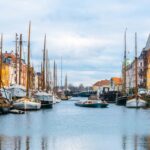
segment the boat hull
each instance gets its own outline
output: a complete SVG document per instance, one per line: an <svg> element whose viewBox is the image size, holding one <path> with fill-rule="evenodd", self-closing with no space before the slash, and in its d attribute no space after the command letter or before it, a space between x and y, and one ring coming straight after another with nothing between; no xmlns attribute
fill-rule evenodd
<svg viewBox="0 0 150 150"><path fill-rule="evenodd" d="M125 106L126 105L127 97L125 96L121 96L123 97L118 97L116 100L116 105Z"/></svg>
<svg viewBox="0 0 150 150"><path fill-rule="evenodd" d="M41 103L31 102L15 102L13 105L13 106L15 109L24 110L39 110L41 107Z"/></svg>
<svg viewBox="0 0 150 150"><path fill-rule="evenodd" d="M0 107L0 114L5 114L9 113L10 109L9 107Z"/></svg>
<svg viewBox="0 0 150 150"><path fill-rule="evenodd" d="M51 101L41 101L41 108L53 108L53 102Z"/></svg>
<svg viewBox="0 0 150 150"><path fill-rule="evenodd" d="M136 100L134 97L134 99L128 100L126 104L126 107L129 108L143 108L147 106L147 104L144 100L140 99Z"/></svg>
<svg viewBox="0 0 150 150"><path fill-rule="evenodd" d="M88 104L78 103L79 102L75 103L76 106L85 107L99 108L105 108L109 105L106 103L98 103Z"/></svg>

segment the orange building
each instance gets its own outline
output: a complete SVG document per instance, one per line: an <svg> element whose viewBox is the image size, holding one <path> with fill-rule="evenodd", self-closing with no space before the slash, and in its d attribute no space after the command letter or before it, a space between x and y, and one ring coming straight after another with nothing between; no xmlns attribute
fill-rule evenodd
<svg viewBox="0 0 150 150"><path fill-rule="evenodd" d="M111 85L111 90L116 91L121 91L122 89L122 79L118 77L112 77L110 81Z"/></svg>

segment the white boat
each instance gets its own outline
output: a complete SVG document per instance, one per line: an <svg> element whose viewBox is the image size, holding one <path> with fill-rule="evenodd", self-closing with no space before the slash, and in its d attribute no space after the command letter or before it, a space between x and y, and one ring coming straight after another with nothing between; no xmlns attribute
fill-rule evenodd
<svg viewBox="0 0 150 150"><path fill-rule="evenodd" d="M126 103L126 107L129 108L142 108L147 106L147 102L139 98L139 99L134 98L132 99L127 101Z"/></svg>
<svg viewBox="0 0 150 150"><path fill-rule="evenodd" d="M41 107L41 103L37 101L34 100L36 99L30 98L32 99L28 98L24 97L25 98L22 98L14 102L13 106L15 109L24 110L39 110Z"/></svg>
<svg viewBox="0 0 150 150"><path fill-rule="evenodd" d="M134 59L135 63L134 61L135 65L135 92L134 97L133 97L129 100L126 102L126 107L129 108L142 108L147 106L147 102L142 99L139 95L138 90L139 90L138 87L138 64L137 49L137 33L135 33L135 61Z"/></svg>
<svg viewBox="0 0 150 150"><path fill-rule="evenodd" d="M26 89L19 85L20 86L16 85L15 85L9 88L10 89L11 89L13 97L14 96L19 97L24 97L22 98L21 98L15 101L13 105L15 109L24 110L39 110L41 107L41 102L35 101L35 99L34 98L30 98L30 92L29 94L30 86L30 37L31 21L29 24L28 40L28 57L27 72L27 84Z"/></svg>
<svg viewBox="0 0 150 150"><path fill-rule="evenodd" d="M21 98L26 96L26 91L25 87L24 87L20 85L15 84L13 85L12 85L6 89L11 92L12 96L12 98L16 99Z"/></svg>
<svg viewBox="0 0 150 150"><path fill-rule="evenodd" d="M43 92L37 92L36 94L35 92L34 98L40 101L41 103L41 107L44 108L52 108L53 106L53 95L49 93Z"/></svg>
<svg viewBox="0 0 150 150"><path fill-rule="evenodd" d="M55 101L54 99L55 103L57 103L61 102L61 99L59 97L55 96L54 97Z"/></svg>
<svg viewBox="0 0 150 150"><path fill-rule="evenodd" d="M8 102L12 102L12 96L11 92L6 89L2 88L4 89L0 89L1 96L4 98L8 99L10 101Z"/></svg>

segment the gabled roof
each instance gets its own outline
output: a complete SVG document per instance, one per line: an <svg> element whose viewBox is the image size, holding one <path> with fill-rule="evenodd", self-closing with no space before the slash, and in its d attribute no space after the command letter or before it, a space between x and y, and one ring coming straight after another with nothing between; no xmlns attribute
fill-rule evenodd
<svg viewBox="0 0 150 150"><path fill-rule="evenodd" d="M145 50L149 50L150 48L150 35L149 33L148 39L146 45Z"/></svg>
<svg viewBox="0 0 150 150"><path fill-rule="evenodd" d="M111 78L111 79L115 85L121 85L122 83L122 79L118 77L115 77Z"/></svg>
<svg viewBox="0 0 150 150"><path fill-rule="evenodd" d="M92 86L100 86L98 87L108 85L110 84L110 81L108 80L101 80L97 82Z"/></svg>

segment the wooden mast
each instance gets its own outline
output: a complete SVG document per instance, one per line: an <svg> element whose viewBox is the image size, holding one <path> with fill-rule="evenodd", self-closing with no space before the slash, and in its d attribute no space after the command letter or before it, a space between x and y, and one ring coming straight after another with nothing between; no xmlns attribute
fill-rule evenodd
<svg viewBox="0 0 150 150"><path fill-rule="evenodd" d="M45 33L44 41L44 45L43 58L43 85L42 90L46 89L45 88L45 60L46 46L46 35Z"/></svg>
<svg viewBox="0 0 150 150"><path fill-rule="evenodd" d="M55 80L56 92L57 94L57 92L58 88L57 90L58 86L57 73L57 63L55 66Z"/></svg>
<svg viewBox="0 0 150 150"><path fill-rule="evenodd" d="M46 50L46 90L48 93L49 87L49 81L48 74L49 76L48 69L48 50Z"/></svg>
<svg viewBox="0 0 150 150"><path fill-rule="evenodd" d="M18 50L18 34L16 32L16 42L15 40L16 44L16 63L15 61L16 65L15 63L16 69L16 85L18 82L18 73L17 75L18 71L18 68L17 70L18 66L17 67L18 59L18 54L17 56Z"/></svg>
<svg viewBox="0 0 150 150"><path fill-rule="evenodd" d="M30 80L30 39L31 25L31 20L29 23L28 39L28 59L27 72L27 87L26 92L27 90L26 96L29 97L29 93L30 83L29 84Z"/></svg>
<svg viewBox="0 0 150 150"><path fill-rule="evenodd" d="M123 84L123 90L124 96L126 93L126 64L127 66L126 61L127 58L126 53L127 53L126 50L126 34L127 28L125 29L124 38L124 56L123 69L123 79L124 77Z"/></svg>
<svg viewBox="0 0 150 150"><path fill-rule="evenodd" d="M2 57L3 43L3 34L1 34L1 52L0 65L0 90L2 87L2 58L4 57Z"/></svg>
<svg viewBox="0 0 150 150"><path fill-rule="evenodd" d="M43 81L42 83L43 79L43 65L41 61L41 74L40 83L40 87L41 91L43 88Z"/></svg>
<svg viewBox="0 0 150 150"><path fill-rule="evenodd" d="M20 53L19 66L19 85L21 85L21 79L22 65L21 61L22 59L22 34L20 34Z"/></svg>
<svg viewBox="0 0 150 150"><path fill-rule="evenodd" d="M68 86L67 83L68 85L67 81L68 83L67 79L67 75L66 73L65 80L65 91L67 91L67 88Z"/></svg>
<svg viewBox="0 0 150 150"><path fill-rule="evenodd" d="M136 65L138 65L137 52L137 33L135 33L135 96L137 100L138 98L138 78L137 74L138 70L138 66Z"/></svg>
<svg viewBox="0 0 150 150"><path fill-rule="evenodd" d="M53 91L55 94L56 81L56 73L55 75L56 71L55 73L56 68L55 61L54 59L53 73Z"/></svg>
<svg viewBox="0 0 150 150"><path fill-rule="evenodd" d="M62 56L61 58L61 91L62 89Z"/></svg>

